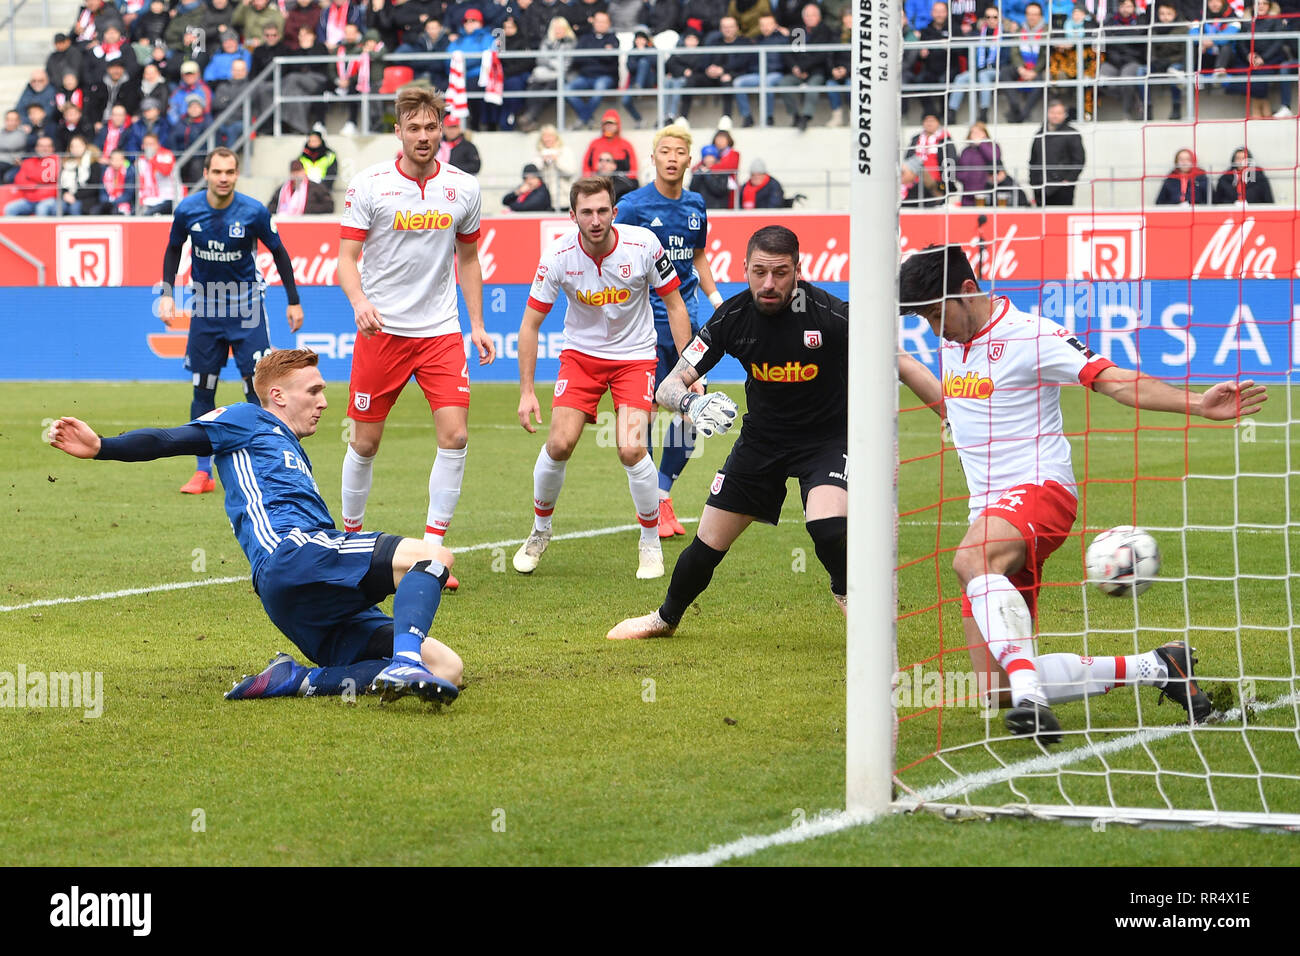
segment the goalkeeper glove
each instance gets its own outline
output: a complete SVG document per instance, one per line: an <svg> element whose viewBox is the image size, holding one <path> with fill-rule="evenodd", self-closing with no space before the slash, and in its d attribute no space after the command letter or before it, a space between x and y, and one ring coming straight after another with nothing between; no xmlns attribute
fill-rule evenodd
<svg viewBox="0 0 1300 956"><path fill-rule="evenodd" d="M698 433L707 438L728 431L734 423L737 415L737 406L726 394L719 392L704 394L691 393L683 399L680 410L689 417L696 427Z"/></svg>

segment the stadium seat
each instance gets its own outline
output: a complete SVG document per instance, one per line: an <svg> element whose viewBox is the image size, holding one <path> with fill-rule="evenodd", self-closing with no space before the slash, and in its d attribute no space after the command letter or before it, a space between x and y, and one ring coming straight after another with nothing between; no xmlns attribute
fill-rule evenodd
<svg viewBox="0 0 1300 956"><path fill-rule="evenodd" d="M400 87L412 81L415 73L411 67L403 65L386 66L383 71L383 80L379 93L388 94L397 92Z"/></svg>

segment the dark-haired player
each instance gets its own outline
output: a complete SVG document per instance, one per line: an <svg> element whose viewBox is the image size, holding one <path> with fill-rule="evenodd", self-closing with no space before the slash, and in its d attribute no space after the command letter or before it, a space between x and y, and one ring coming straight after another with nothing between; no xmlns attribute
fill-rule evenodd
<svg viewBox="0 0 1300 956"><path fill-rule="evenodd" d="M782 510L788 477L799 478L807 529L819 559L829 572L832 595L842 608L846 606L848 343L848 304L799 278L798 237L786 227L770 226L756 231L748 241L744 269L749 289L723 303L695 337L655 396L660 405L685 413L705 438L728 430L734 422L737 406L725 393L695 394L690 387L728 352L745 366L747 410L741 433L721 470L716 474L694 538L677 559L665 600L657 612L620 622L605 635L612 640L666 636L675 630L686 608L707 588L713 573L732 544L755 519L775 526ZM940 410L938 381L920 363L900 355L900 376L928 405Z"/></svg>
<svg viewBox="0 0 1300 956"><path fill-rule="evenodd" d="M191 316L184 363L194 379L191 417L196 419L213 410L218 379L232 351L243 382L246 401L257 404L258 398L252 384L255 363L271 349L265 303L265 281L255 261L259 240L272 254L289 302L286 312L290 332L296 332L304 322L291 261L265 205L235 190L239 171L239 155L222 146L212 151L203 162L207 188L189 195L176 206L164 259L162 282L157 306L159 318L170 327L177 316L173 289L186 239L191 243L191 281L187 303ZM193 495L215 491L210 458L200 454L195 474L179 490Z"/></svg>
<svg viewBox="0 0 1300 956"><path fill-rule="evenodd" d="M272 351L258 363L253 382L262 404L240 403L212 410L189 424L169 429L141 429L102 439L85 422L66 416L52 425L49 443L72 456L85 459L141 461L186 454L213 456L225 490L225 506L235 535L250 562L253 584L271 621L318 667L306 668L287 654L278 654L261 674L245 678L226 694L227 699L336 695L369 688L389 699L409 694L437 703L455 700L464 667L458 654L428 635L453 558L449 551L433 543L386 534L338 532L316 484L301 440L314 434L327 402L315 352L297 349ZM390 618L374 605L395 592L394 615Z"/></svg>
<svg viewBox="0 0 1300 956"><path fill-rule="evenodd" d="M1103 693L1126 683L1156 687L1186 708L1193 721L1202 721L1211 711L1211 703L1192 678L1195 660L1184 642L1177 641L1143 654L1117 657L1085 657L1062 653L1038 656L1033 635L1038 588L1044 562L1068 537L1076 518L1077 492L1061 411L1059 386L1080 384L1130 407L1192 415L1222 421L1256 413L1266 399L1266 389L1249 381L1220 383L1199 394L1112 364L1054 321L1016 310L1007 298L983 293L960 245L931 246L908 258L900 269L901 310L921 315L939 338L945 408L970 492L970 526L954 556L953 566L963 591L963 625L975 670L1012 705L1003 720L1013 734L1037 734L1044 744L1060 740L1060 723L1047 705Z"/></svg>

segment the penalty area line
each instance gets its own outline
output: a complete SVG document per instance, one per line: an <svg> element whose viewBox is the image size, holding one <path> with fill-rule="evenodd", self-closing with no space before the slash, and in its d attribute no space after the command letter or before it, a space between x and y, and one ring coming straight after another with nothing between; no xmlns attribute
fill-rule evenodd
<svg viewBox="0 0 1300 956"><path fill-rule="evenodd" d="M145 587L125 589L95 594L43 599L16 605L0 606L0 613L10 612L35 608L109 600L125 597L250 581L249 575L242 575L181 582L172 582ZM567 533L554 536L551 541L575 540L639 530L640 526L635 524L621 525ZM519 545L527 539L511 539L450 548L453 553L459 554ZM682 525L698 523L699 518L680 518Z"/></svg>

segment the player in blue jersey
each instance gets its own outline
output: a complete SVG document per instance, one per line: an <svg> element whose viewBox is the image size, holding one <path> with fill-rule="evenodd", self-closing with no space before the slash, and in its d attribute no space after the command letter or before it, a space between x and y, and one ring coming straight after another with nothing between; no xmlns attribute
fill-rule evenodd
<svg viewBox="0 0 1300 956"><path fill-rule="evenodd" d="M247 677L226 694L227 699L341 694L368 688L389 700L409 693L439 704L456 699L464 667L457 653L428 635L453 558L446 548L420 540L373 532L339 532L315 483L301 440L314 433L327 403L315 353L305 349L272 351L258 363L253 382L262 404L240 403L213 410L186 425L169 429L141 429L104 439L78 418L62 417L51 427L50 444L76 458L140 462L184 454L212 456L225 490L225 506L234 532L251 565L253 586L271 620L317 667L307 668L286 654L277 655L262 673ZM390 618L374 605L395 592L394 613Z"/></svg>
<svg viewBox="0 0 1300 956"><path fill-rule="evenodd" d="M697 289L703 291L713 309L722 302L705 255L707 220L704 198L698 193L683 189L684 175L690 166L691 134L683 126L670 125L655 133L652 156L656 178L650 183L626 194L619 200L615 222L643 226L656 234L677 272L681 295L690 316L692 338L700 328ZM675 415L665 435L658 476L660 493L659 536L663 538L686 534L672 508L671 489L689 459L695 444L695 427ZM656 389L676 365L679 357L669 326L666 308L660 297L650 297L658 339L657 352Z"/></svg>
<svg viewBox="0 0 1300 956"><path fill-rule="evenodd" d="M185 240L191 242L191 284L181 292L191 315L185 363L194 378L191 417L196 419L215 408L215 395L220 373L233 350L248 403L259 401L251 383L255 364L271 347L264 299L265 281L255 262L259 240L272 254L288 298L287 320L292 333L302 326L303 316L289 256L263 203L235 191L239 168L238 155L223 146L210 153L203 164L207 188L187 197L176 207L165 256L157 312L169 328L177 321L177 307L173 290ZM179 490L197 495L215 490L210 460L200 455L194 476Z"/></svg>

